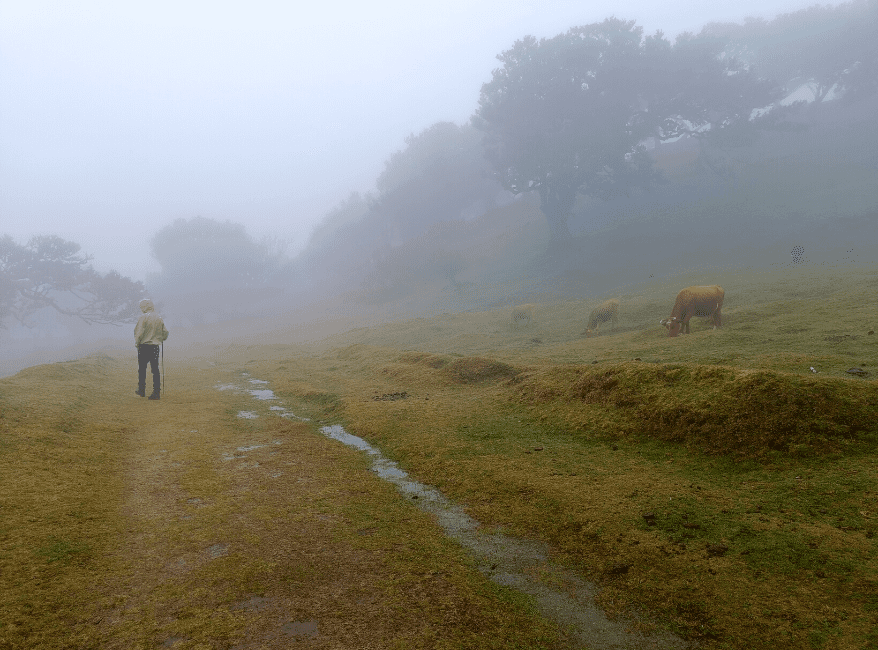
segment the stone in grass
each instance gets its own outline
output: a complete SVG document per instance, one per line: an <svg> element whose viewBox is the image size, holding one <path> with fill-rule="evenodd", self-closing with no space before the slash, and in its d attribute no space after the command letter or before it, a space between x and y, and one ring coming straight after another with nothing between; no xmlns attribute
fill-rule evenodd
<svg viewBox="0 0 878 650"><path fill-rule="evenodd" d="M622 575L627 574L632 565L624 563L613 563L606 572L610 575Z"/></svg>
<svg viewBox="0 0 878 650"><path fill-rule="evenodd" d="M721 544L713 544L709 543L706 547L707 554L711 557L721 557L725 555L729 549L727 545Z"/></svg>

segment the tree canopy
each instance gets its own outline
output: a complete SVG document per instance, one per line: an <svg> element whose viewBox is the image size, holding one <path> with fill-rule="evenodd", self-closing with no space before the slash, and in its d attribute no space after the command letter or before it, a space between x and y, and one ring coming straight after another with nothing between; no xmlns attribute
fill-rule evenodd
<svg viewBox="0 0 878 650"><path fill-rule="evenodd" d="M122 276L114 270L102 275L89 265L90 257L80 253L80 245L56 236L46 235L34 237L24 245L17 244L8 234L0 239L0 323L11 317L27 326L29 316L42 309L50 308L61 314L79 319L87 323L102 324L122 324L136 321L139 315L136 304L146 295L143 284Z"/></svg>
<svg viewBox="0 0 878 650"><path fill-rule="evenodd" d="M151 239L151 250L154 258L160 263L162 270L159 276L151 278L150 285L154 284L165 292L180 293L190 290L200 291L227 288L254 288L262 285L277 267L282 251L273 250L265 243L256 242L246 231L243 225L229 221L223 222L199 216L188 220L179 218L159 231Z"/></svg>
<svg viewBox="0 0 878 650"><path fill-rule="evenodd" d="M169 315L188 318L192 324L232 318L251 313L260 303L270 299L285 262L285 242L269 236L257 242L241 224L228 221L223 222L201 216L190 219L178 219L158 231L151 240L152 255L162 266L161 272L147 277L147 286L159 294Z"/></svg>
<svg viewBox="0 0 878 650"><path fill-rule="evenodd" d="M809 85L818 104L831 94L852 100L874 93L878 88L878 0L855 0L835 6L814 5L798 11L777 16L774 20L750 19L743 24L729 23L715 23L707 25L702 34L728 43L727 50L749 66L756 68L761 75L779 80L791 92L803 85Z"/></svg>
<svg viewBox="0 0 878 650"><path fill-rule="evenodd" d="M602 22L575 28L548 40L525 37L497 57L503 64L483 87L473 125L485 133L486 154L503 186L516 193L538 191L542 209L549 223L554 244L570 238L567 222L578 193L607 198L648 187L659 180L645 146L648 137L663 141L686 133L710 138L753 130L753 109L767 107L782 96L778 86L758 77L737 59L725 55L725 42L683 33L673 45L659 32L645 39L636 22L610 18ZM764 114L760 119L765 124L771 118Z"/></svg>
<svg viewBox="0 0 878 650"><path fill-rule="evenodd" d="M385 229L399 231L403 239L421 235L433 224L443 221L459 219L462 211L475 202L493 200L500 188L492 178L484 156L480 133L470 125L459 125L449 122L437 122L417 135L411 134L406 139L406 148L394 153L386 163L384 172L377 178L378 197L372 206L377 218L385 222Z"/></svg>

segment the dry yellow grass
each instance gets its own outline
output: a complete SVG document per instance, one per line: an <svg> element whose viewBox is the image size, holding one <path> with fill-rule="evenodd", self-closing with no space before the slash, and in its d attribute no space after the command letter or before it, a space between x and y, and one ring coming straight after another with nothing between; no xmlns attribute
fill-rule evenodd
<svg viewBox="0 0 878 650"><path fill-rule="evenodd" d="M321 360L324 368L341 360L358 360L374 372L353 376L353 363L329 372L325 381L338 393L344 410L329 413L380 448L421 481L438 486L484 524L549 543L561 559L602 585L600 602L610 613L645 607L672 628L711 647L746 648L775 643L785 647L860 647L876 622L868 612L878 585L874 541L875 502L868 489L878 478L878 467L863 451L874 447L876 422L831 462L824 456L834 439L822 437L792 451L816 459L811 462L761 446L760 423L783 420L783 403L760 402L742 430L755 432L742 453L768 459L768 464L738 463L716 452L738 452L717 433L718 446L702 451L703 440L696 435L691 449L637 434L636 425L644 415L629 416L631 398L620 385L618 400L595 404L565 395L546 400L545 393L562 387L574 391L584 375L600 379L606 369L549 367L522 373L523 379L496 377L480 381L462 380L445 372L437 357L361 347L336 351ZM734 385L744 371L723 370L701 377L702 369L685 367L704 383L714 375ZM875 398L876 388L865 384L866 393L852 389L854 413ZM761 373L786 388L802 390L804 379ZM639 377L645 393L657 386L668 390L663 379ZM272 382L292 400L297 392L279 376ZM373 395L407 392L407 400L372 400ZM484 368L485 360L460 358L452 363ZM841 380L829 380L817 388L850 388ZM848 475L856 478L841 490L829 488ZM694 422L679 441L688 442L686 434L702 432ZM675 369L657 366L650 371L673 373ZM312 381L321 363L308 368ZM691 392L685 385L675 390L688 397Z"/></svg>
<svg viewBox="0 0 878 650"><path fill-rule="evenodd" d="M876 361L874 270L792 269L771 273L755 270L716 272L717 278L691 274L623 296L627 306L617 334L588 340L581 337L583 305L575 302L540 306L541 320L524 336L504 327L505 309L421 319L336 336L321 347L322 355L283 362L283 371L265 363L259 370L284 396L345 425L380 448L421 481L438 486L485 524L548 542L562 559L602 585L601 602L610 612L643 607L672 628L709 647L855 648L878 640L878 565L874 540L878 503L873 490L878 474L873 458L878 431L878 389L874 381ZM727 286L728 312L723 331L695 322L692 335L671 341L657 322L671 306L677 287L709 281ZM299 394L296 375L325 390L328 409ZM854 365L873 373L866 380L844 372ZM374 400L374 396L403 393L407 400Z"/></svg>
<svg viewBox="0 0 878 650"><path fill-rule="evenodd" d="M270 416L267 406L259 419L238 419L238 410L255 408L249 395L217 390L215 385L237 377L234 367L200 370L173 365L174 384L159 403L140 399L132 394L133 362L104 357L38 367L0 381L2 437L0 460L3 553L0 559L4 587L0 592L0 648L150 648L163 645L181 648L275 648L306 640L325 648L509 647L522 637L533 647L565 647L551 627L537 619L522 600L491 585L443 535L437 525L369 471L361 455L325 438L308 425Z"/></svg>
<svg viewBox="0 0 878 650"><path fill-rule="evenodd" d="M875 461L878 345L873 334L875 270L794 269L766 273L758 270L697 271L625 293L618 331L590 340L581 335L591 300L539 305L539 318L524 333L509 327L509 308L420 319L348 331L311 346L243 345L188 350L189 358L169 358L170 390L158 404L133 397L133 360L97 358L30 369L0 382L0 483L3 549L0 566L13 587L0 593L0 647L151 647L177 638L177 647L285 647L298 638L318 647L565 647L557 632L516 597L487 581L432 521L369 471L364 458L316 432L319 421L338 422L376 446L421 482L437 486L488 527L547 542L558 560L601 585L599 602L611 614L636 609L708 648L862 648L878 642L878 559L875 546L878 468ZM693 322L693 334L670 340L660 324L681 286L716 282L727 288L723 330ZM266 381L291 409L313 421L299 424L275 417L239 419L238 410L257 408L247 394L216 390L216 384L240 380L243 372ZM865 379L844 373L853 365L873 374Z"/></svg>

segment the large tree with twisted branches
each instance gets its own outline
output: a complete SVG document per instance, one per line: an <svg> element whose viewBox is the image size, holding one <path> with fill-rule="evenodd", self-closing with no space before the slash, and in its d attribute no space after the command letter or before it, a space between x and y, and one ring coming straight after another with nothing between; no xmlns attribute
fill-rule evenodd
<svg viewBox="0 0 878 650"><path fill-rule="evenodd" d="M753 119L754 109L768 106L780 98L780 86L757 77L724 51L724 41L683 34L672 45L660 32L646 38L634 22L611 18L602 22L574 28L553 38L538 40L528 35L498 57L503 66L494 70L492 80L483 85L473 124L484 133L485 152L500 182L513 193L537 191L550 228L553 246L565 243L570 237L568 222L578 193L607 199L649 186L659 180L645 146L648 137L662 141L688 133L699 137L740 136L772 121L771 111Z"/></svg>
<svg viewBox="0 0 878 650"><path fill-rule="evenodd" d="M80 253L80 245L56 236L45 235L32 238L26 245L17 244L10 235L0 236L0 325L10 317L25 325L29 325L28 317L40 310L50 308L61 314L79 319L90 324L119 324L135 322L140 314L136 304L146 295L144 285L121 275L115 270L103 275L90 266L90 257Z"/></svg>

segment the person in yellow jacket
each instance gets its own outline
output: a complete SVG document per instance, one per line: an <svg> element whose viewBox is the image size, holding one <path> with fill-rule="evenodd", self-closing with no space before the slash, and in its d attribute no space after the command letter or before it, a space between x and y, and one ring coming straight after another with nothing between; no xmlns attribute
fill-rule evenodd
<svg viewBox="0 0 878 650"><path fill-rule="evenodd" d="M139 304L143 315L139 318L134 331L135 342L138 352L138 389L134 392L141 397L145 397L145 389L146 367L150 364L153 377L153 391L148 400L159 400L161 383L159 368L159 347L169 334L162 319L154 310L153 302L149 299L143 299Z"/></svg>

